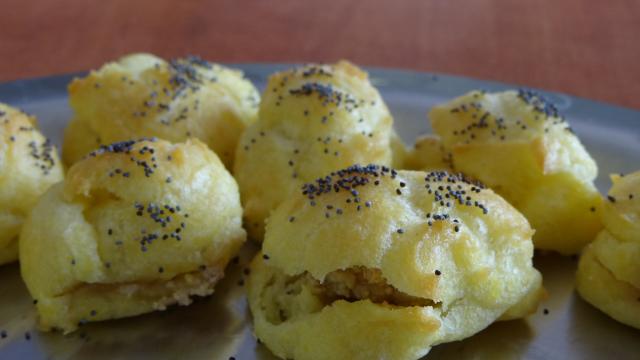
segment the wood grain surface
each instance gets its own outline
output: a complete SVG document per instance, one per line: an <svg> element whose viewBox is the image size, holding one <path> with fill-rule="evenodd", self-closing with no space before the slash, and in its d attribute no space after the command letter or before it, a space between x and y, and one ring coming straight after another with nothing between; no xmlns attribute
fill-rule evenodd
<svg viewBox="0 0 640 360"><path fill-rule="evenodd" d="M195 53L209 60L221 62L328 62L345 57L361 65L403 68L454 74L514 83L557 91L640 109L640 0L591 1L587 0L539 0L527 1L505 0L429 0L399 1L387 0L313 1L289 0L278 1L190 0L114 0L104 1L60 0L2 0L0 16L0 82L97 68L104 62L130 52L148 51L168 58Z"/></svg>

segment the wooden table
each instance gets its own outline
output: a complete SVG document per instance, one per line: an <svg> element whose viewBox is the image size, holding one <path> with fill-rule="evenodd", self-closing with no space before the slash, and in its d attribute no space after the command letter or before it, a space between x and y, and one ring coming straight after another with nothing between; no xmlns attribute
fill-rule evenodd
<svg viewBox="0 0 640 360"><path fill-rule="evenodd" d="M3 0L0 18L0 81L41 76L96 68L106 61L133 51L149 51L165 57L198 54L209 60L223 62L327 62L345 57L361 65L404 68L462 75L539 87L640 109L640 0L597 1L577 0L547 0L525 1L501 0L432 0L398 1L386 0L315 1L289 0L284 1L146 0L115 0L103 1L59 0L51 1Z"/></svg>

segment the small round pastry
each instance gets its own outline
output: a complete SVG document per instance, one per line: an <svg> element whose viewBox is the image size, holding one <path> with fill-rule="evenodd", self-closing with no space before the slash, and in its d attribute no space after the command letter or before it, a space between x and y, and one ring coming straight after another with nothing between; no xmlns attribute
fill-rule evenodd
<svg viewBox="0 0 640 360"><path fill-rule="evenodd" d="M263 248L252 262L248 283L248 300L253 316L256 336L276 355L283 358L308 359L417 359L428 353L431 346L471 336L497 320L525 316L538 304L533 298L541 293L541 274L532 266L533 246L531 239L533 232L526 219L504 200L488 189L446 172L395 171L385 167L370 165L349 167L320 178L314 183L309 183L279 206L268 219Z"/></svg>
<svg viewBox="0 0 640 360"><path fill-rule="evenodd" d="M640 329L640 288L634 286L628 282L619 280L612 271L606 268L598 258L594 248L594 244L590 244L584 250L581 256L576 277L576 285L578 292L582 298L617 321L636 328Z"/></svg>
<svg viewBox="0 0 640 360"><path fill-rule="evenodd" d="M439 138L433 135L423 135L416 140L414 147L407 155L403 163L404 168L411 170L431 171L436 170L452 171L451 155L446 152Z"/></svg>
<svg viewBox="0 0 640 360"><path fill-rule="evenodd" d="M4 104L0 103L0 265L18 260L18 237L24 221L40 196L53 184L63 179L63 170L58 157L57 152L50 140L45 138L37 129L35 117L28 115L17 109Z"/></svg>
<svg viewBox="0 0 640 360"><path fill-rule="evenodd" d="M83 78L74 79L68 87L70 104L74 112L74 116L65 131L63 153L64 162L70 166L101 145L140 137L157 137L174 142L180 142L192 137L198 138L209 146L221 159L228 169L232 168L237 142L245 127L256 119L259 100L259 94L253 84L243 77L242 72L211 63L196 57L189 57L168 62L149 54L131 54L107 65Z"/></svg>
<svg viewBox="0 0 640 360"><path fill-rule="evenodd" d="M440 138L446 152L450 153L454 170L481 181L502 196L524 214L536 231L533 240L536 248L555 251L565 255L577 253L582 247L593 239L602 226L597 213L602 201L594 183L598 167L567 123L554 106L536 93L525 90L492 93L473 91L446 104L434 107L429 114L433 130Z"/></svg>
<svg viewBox="0 0 640 360"><path fill-rule="evenodd" d="M610 177L613 184L603 205L602 216L602 220L606 229L622 240L640 242L640 171L635 172L627 175L613 174Z"/></svg>
<svg viewBox="0 0 640 360"><path fill-rule="evenodd" d="M640 219L640 171L626 176L612 175L613 186L610 190L602 211L602 216L605 229L600 232L595 241L586 248L581 257L577 273L577 290L584 299L616 320L626 324L640 329L640 261L640 232L638 232L638 223Z"/></svg>
<svg viewBox="0 0 640 360"><path fill-rule="evenodd" d="M392 126L393 121L388 109L377 90L370 83L367 73L346 61L341 61L334 65L311 65L282 72L272 75L263 94L257 121L247 128L238 145L234 174L239 184L244 207L245 225L250 236L257 241L262 241L265 220L277 205L299 189L301 185L331 171L357 163L375 163L389 166L392 161L391 139L394 133Z"/></svg>
<svg viewBox="0 0 640 360"><path fill-rule="evenodd" d="M237 184L216 155L196 138L181 144L172 144L162 140L150 139L117 143L102 147L69 169L66 180L50 188L39 201L25 223L20 239L21 273L30 293L37 302L40 326L44 331L55 327L69 333L85 322L125 317L163 309L172 304L189 305L191 296L205 296L211 294L216 283L222 277L225 266L240 248L246 236L242 226L242 212Z"/></svg>

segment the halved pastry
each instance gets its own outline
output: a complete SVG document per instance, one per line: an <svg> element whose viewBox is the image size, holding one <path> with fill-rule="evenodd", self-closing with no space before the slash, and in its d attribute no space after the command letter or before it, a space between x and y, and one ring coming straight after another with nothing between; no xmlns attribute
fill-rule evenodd
<svg viewBox="0 0 640 360"><path fill-rule="evenodd" d="M562 254L578 253L582 247L593 239L602 226L597 212L602 200L594 184L598 168L568 124L555 107L538 94L525 90L496 93L473 91L446 104L434 107L429 114L433 130L440 137L446 153L451 154L453 169L481 181L502 196L524 214L536 231L533 240L536 248L556 251Z"/></svg>
<svg viewBox="0 0 640 360"><path fill-rule="evenodd" d="M577 290L584 299L616 320L626 324L640 329L640 171L624 176L612 175L613 185L608 194L608 199L603 206L602 217L605 229L601 231L594 242L587 247L581 257L577 274Z"/></svg>
<svg viewBox="0 0 640 360"><path fill-rule="evenodd" d="M392 161L392 118L378 91L370 83L367 73L347 61L341 61L333 65L311 65L282 72L272 75L263 94L257 121L248 127L238 144L234 174L239 184L243 201L246 226L251 237L258 241L262 240L265 220L276 206L297 191L301 185L331 171L357 163L376 163L389 166ZM396 155L400 158L403 149L396 140Z"/></svg>
<svg viewBox="0 0 640 360"><path fill-rule="evenodd" d="M246 126L254 121L257 114L259 94L253 84L243 77L242 72L208 62L197 57L190 57L168 61L149 54L132 54L105 65L100 69L92 72L86 77L74 79L69 86L69 99L74 115L65 131L63 155L66 164L71 165L93 150L104 144L143 137L157 137L174 142L180 142L192 137L200 139L214 151L228 168L232 168L236 146L239 138Z"/></svg>
<svg viewBox="0 0 640 360"><path fill-rule="evenodd" d="M248 298L254 321L256 336L276 355L283 358L308 359L417 359L427 354L432 346L469 337L497 320L522 317L534 310L542 292L540 273L532 266L533 245L531 239L533 231L524 217L503 199L481 185L446 172L395 171L384 166L351 166L307 184L278 207L268 220L262 250L252 262L248 285Z"/></svg>
<svg viewBox="0 0 640 360"><path fill-rule="evenodd" d="M237 185L218 157L201 142L194 139L181 144L173 144L160 140L150 139L117 143L102 147L69 169L66 180L52 187L40 200L25 223L20 239L20 256L22 276L37 305L40 327L45 330L56 328L69 332L86 322L125 317L163 309L172 304L189 305L191 296L203 296L211 294L217 281L222 277L225 266L240 248L246 236L242 226L242 213Z"/></svg>
<svg viewBox="0 0 640 360"><path fill-rule="evenodd" d="M37 128L36 118L10 106L0 103L0 265L18 260L18 237L24 221L40 196L53 184L63 179L63 170L59 160L57 152L51 141L43 136Z"/></svg>

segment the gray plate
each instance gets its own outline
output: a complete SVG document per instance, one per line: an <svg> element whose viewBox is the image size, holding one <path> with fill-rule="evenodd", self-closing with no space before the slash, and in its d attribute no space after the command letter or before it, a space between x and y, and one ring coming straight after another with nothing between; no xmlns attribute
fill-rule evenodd
<svg viewBox="0 0 640 360"><path fill-rule="evenodd" d="M240 282L242 269L255 249L249 246L243 250L238 264L230 264L226 277L217 287L213 297L198 300L190 307L174 307L167 311L131 318L87 325L72 335L64 336L59 333L38 333L34 328L36 315L16 264L0 267L0 328L7 331L8 337L0 340L0 359L68 359L72 358L111 359L138 358L165 359L205 358L210 359L274 359L273 355L262 345L257 344L251 333L250 317ZM573 288L576 259L536 254L535 265L543 274L549 298L543 302L537 313L525 320L496 323L480 333L466 340L435 347L427 358L477 359L516 358L539 359L599 359L607 357L618 359L640 359L640 331L616 322L578 298ZM615 172L627 173L640 169L640 112L555 93L546 94L566 116L601 168L597 184L602 192L610 186L607 174ZM410 145L418 134L430 131L425 115L429 107L477 88L493 91L508 89L515 86L451 76L391 70L371 69L370 74L392 111L398 131ZM37 115L43 132L60 146L63 129L70 116L65 87L73 75L67 75L0 84L0 100ZM237 66L259 87L264 87L267 75L290 65L245 64ZM26 331L31 335L30 341L25 338Z"/></svg>

